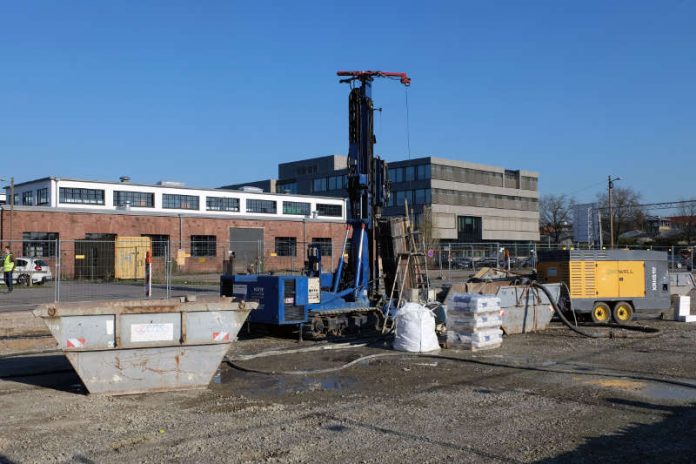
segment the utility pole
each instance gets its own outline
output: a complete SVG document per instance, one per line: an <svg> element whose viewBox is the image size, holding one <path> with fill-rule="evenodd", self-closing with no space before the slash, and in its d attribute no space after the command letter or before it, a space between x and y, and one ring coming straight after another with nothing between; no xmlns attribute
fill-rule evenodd
<svg viewBox="0 0 696 464"><path fill-rule="evenodd" d="M619 177L612 178L611 174L608 177L608 201L609 213L610 235L610 248L613 249L614 247L614 227L613 218L614 220L613 214L612 193L614 186L615 181L621 180L621 178Z"/></svg>

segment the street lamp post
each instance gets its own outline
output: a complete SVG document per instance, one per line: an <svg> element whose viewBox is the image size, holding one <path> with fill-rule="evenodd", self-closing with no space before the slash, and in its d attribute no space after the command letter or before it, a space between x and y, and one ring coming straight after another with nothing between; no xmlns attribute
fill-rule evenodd
<svg viewBox="0 0 696 464"><path fill-rule="evenodd" d="M608 177L608 200L609 212L610 234L610 248L613 249L614 247L614 231L613 214L612 193L614 186L615 181L621 180L621 178L619 177L612 178L610 174Z"/></svg>

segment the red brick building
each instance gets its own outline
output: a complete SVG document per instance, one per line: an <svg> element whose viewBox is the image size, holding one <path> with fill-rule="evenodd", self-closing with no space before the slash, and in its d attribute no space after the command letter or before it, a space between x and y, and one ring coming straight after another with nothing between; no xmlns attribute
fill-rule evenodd
<svg viewBox="0 0 696 464"><path fill-rule="evenodd" d="M324 257L323 264L330 269L340 252L345 236L345 205L342 199L214 189L195 189L169 185L139 185L123 182L105 183L47 178L15 185L14 203L0 206L0 239L5 243L11 242L15 255L37 256L56 261L60 255L61 275L67 278L99 273L110 276L114 266L114 247L126 247L146 237L156 266L164 266L168 260L173 270L185 273L217 273L222 271L223 261L234 255L236 271L298 271L304 266L306 243L320 243Z"/></svg>

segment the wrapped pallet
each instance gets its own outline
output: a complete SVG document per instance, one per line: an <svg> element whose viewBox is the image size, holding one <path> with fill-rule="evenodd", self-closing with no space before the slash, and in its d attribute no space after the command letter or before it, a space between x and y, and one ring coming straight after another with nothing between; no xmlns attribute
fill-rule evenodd
<svg viewBox="0 0 696 464"><path fill-rule="evenodd" d="M447 341L449 345L456 348L475 350L498 348L502 343L502 318L499 298L492 295L485 295L466 293L462 294L455 294L448 309L447 324Z"/></svg>

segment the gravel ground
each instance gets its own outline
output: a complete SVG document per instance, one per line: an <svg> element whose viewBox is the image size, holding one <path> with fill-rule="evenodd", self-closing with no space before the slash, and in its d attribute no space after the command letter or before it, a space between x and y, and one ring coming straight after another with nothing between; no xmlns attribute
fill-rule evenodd
<svg viewBox="0 0 696 464"><path fill-rule="evenodd" d="M444 350L440 354L457 359L395 356L376 359L334 373L310 376L283 376L244 372L224 364L207 390L114 397L86 395L78 377L60 353L0 358L0 463L65 463L320 462L394 463L399 462L695 462L696 445L696 325L651 321L643 323L663 329L661 337L648 339L585 339L557 326L541 333L507 337L500 349L475 353ZM260 370L316 369L342 365L365 355L391 352L384 345L266 357L237 362L240 366ZM298 348L298 343L289 339L265 338L240 341L234 345L229 357L272 349ZM51 375L20 375L52 371ZM23 339L18 352L29 348ZM45 337L36 346L46 347Z"/></svg>

